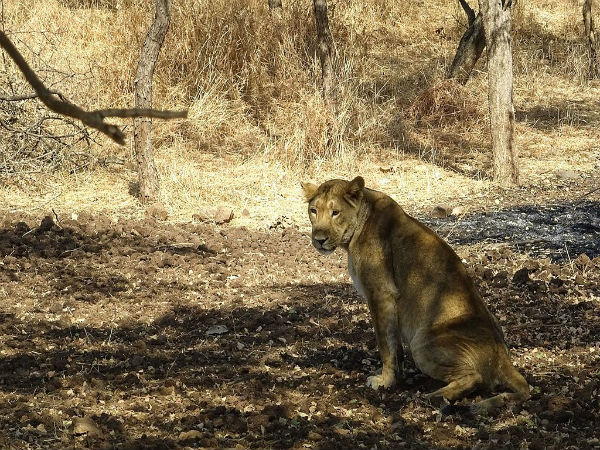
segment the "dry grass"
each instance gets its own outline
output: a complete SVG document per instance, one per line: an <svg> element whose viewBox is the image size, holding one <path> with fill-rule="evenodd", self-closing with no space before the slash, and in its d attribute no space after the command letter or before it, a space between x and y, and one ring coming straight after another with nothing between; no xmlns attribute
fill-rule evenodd
<svg viewBox="0 0 600 450"><path fill-rule="evenodd" d="M175 0L173 6L173 22L155 74L155 105L169 108L190 107L189 121L156 122L154 133L164 201L174 220L188 220L197 207L220 203L251 211L251 216L235 219L238 224L264 226L280 215L296 216L304 213L296 183L302 178L321 180L331 176L365 175L370 185L384 189L418 210L434 203L470 196L485 195L495 188L486 179L489 157L486 79L484 61L480 62L466 88L443 80L466 21L458 4L438 0L410 6L377 0L331 3L330 17L336 45L337 102L334 108L324 103L319 93L319 65L315 55L312 1L289 2L279 19L273 19L264 0L218 0L208 3L195 0ZM574 153L581 171L593 173L598 156L598 81L588 81L578 1L545 0L534 4L519 2L514 14L515 103L519 122L517 142L523 157L524 179L534 182L538 173L553 167L572 166ZM132 87L139 49L152 15L152 2L133 0L4 0L5 27L48 83L66 93L69 98L89 108L132 105ZM144 212L127 191L135 176L130 163L73 175L64 173L14 180L0 190L0 196L11 209L42 209L52 206L65 212L87 208L137 216ZM131 148L120 148L100 136L92 149L96 155L114 155L131 162ZM9 63L0 68L12 82L20 93L28 90Z"/></svg>

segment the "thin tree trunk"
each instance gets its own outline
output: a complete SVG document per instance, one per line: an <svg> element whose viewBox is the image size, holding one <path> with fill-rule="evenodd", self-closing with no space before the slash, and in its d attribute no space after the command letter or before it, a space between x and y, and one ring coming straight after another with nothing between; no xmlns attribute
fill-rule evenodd
<svg viewBox="0 0 600 450"><path fill-rule="evenodd" d="M594 78L600 76L600 62L598 58L598 44L593 16L593 0L585 0L583 6L583 17L585 33L585 36L588 42L590 77Z"/></svg>
<svg viewBox="0 0 600 450"><path fill-rule="evenodd" d="M156 0L156 7L154 20L147 33L145 38L138 63L135 81L135 108L150 108L152 104L152 81L154 69L163 43L170 24L171 12L171 0ZM134 140L135 152L138 168L140 199L142 203L151 203L158 200L160 191L158 173L155 166L153 149L151 137L152 127L152 120L148 118L142 118L134 120Z"/></svg>
<svg viewBox="0 0 600 450"><path fill-rule="evenodd" d="M333 66L332 62L333 58L333 39L330 31L327 10L327 0L314 0L314 9L317 33L317 49L321 64L322 74L322 88L323 96L327 99L332 99L333 79Z"/></svg>
<svg viewBox="0 0 600 450"><path fill-rule="evenodd" d="M479 0L484 25L488 59L488 94L494 168L493 175L495 180L504 185L513 185L519 183L519 167L517 150L514 144L514 123L513 88L512 48L511 37L511 18L510 3L504 4L503 0Z"/></svg>
<svg viewBox="0 0 600 450"><path fill-rule="evenodd" d="M447 78L454 78L463 85L466 84L475 65L481 56L486 44L481 13L476 15L465 0L459 0L468 18L469 25L462 37L460 41L452 64L447 74Z"/></svg>

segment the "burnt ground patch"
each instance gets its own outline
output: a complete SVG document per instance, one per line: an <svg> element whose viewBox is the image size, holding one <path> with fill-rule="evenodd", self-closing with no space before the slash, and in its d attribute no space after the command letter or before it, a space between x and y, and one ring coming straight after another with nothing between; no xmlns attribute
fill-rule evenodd
<svg viewBox="0 0 600 450"><path fill-rule="evenodd" d="M537 257L549 257L556 261L564 261L584 253L592 258L600 255L600 203L595 201L581 201L544 205L523 205L492 212L480 212L461 217L452 216L444 219L425 218L424 221L452 244L461 245L480 243L507 243L517 251Z"/></svg>

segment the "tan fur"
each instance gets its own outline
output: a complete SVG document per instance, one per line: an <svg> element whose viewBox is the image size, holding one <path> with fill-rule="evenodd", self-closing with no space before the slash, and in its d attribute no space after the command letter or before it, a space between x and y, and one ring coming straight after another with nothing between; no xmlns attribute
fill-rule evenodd
<svg viewBox="0 0 600 450"><path fill-rule="evenodd" d="M301 184L306 197L312 228L313 245L322 253L331 253L337 246L347 250L349 272L357 289L367 300L375 330L382 366L381 372L368 378L367 384L375 389L394 385L403 353L401 340L406 344L419 370L449 384L427 396L442 396L451 401L462 397L479 386L485 386L491 390L501 384L513 392L500 394L473 405L476 410L490 411L509 401L524 401L530 396L528 383L513 366L500 328L476 291L460 259L452 249L430 229L405 213L395 201L384 193L364 188L364 179L358 177L351 181L331 180L318 186L310 183Z"/></svg>

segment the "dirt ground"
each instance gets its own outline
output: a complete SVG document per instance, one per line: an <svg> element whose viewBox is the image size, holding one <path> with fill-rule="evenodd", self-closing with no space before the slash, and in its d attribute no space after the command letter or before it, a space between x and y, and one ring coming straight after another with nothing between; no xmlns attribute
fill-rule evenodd
<svg viewBox="0 0 600 450"><path fill-rule="evenodd" d="M574 255L558 260L522 253L517 246L485 240L454 246L465 260L485 300L502 325L515 362L532 386L533 397L523 405L506 408L494 417L474 417L467 413L441 415L443 405L430 403L421 396L441 385L418 372L409 357L404 364L404 379L388 392L376 392L365 386L366 377L378 367L379 360L367 309L350 284L342 251L323 258L311 246L308 234L283 220L266 232L234 227L219 229L212 225L163 223L152 219L114 219L108 216L83 214L54 223L18 213L6 213L0 223L0 448L296 448L583 449L599 448L600 410L600 258L592 246L587 255Z"/></svg>

